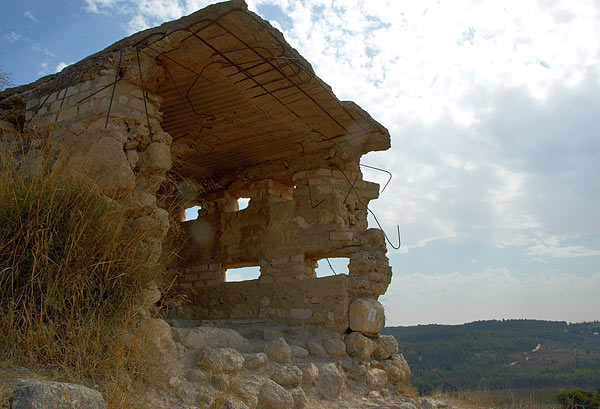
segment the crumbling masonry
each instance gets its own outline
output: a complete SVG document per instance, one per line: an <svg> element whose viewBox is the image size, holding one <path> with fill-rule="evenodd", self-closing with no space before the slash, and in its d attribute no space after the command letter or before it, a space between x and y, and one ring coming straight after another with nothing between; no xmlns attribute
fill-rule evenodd
<svg viewBox="0 0 600 409"><path fill-rule="evenodd" d="M178 287L189 292L190 304L185 307L184 316L197 319L267 318L285 324L311 324L343 331L348 329L376 335L384 325L383 308L376 298L385 293L391 278L383 231L367 227L368 202L378 197L379 185L363 180L359 163L363 153L390 148L389 132L355 104L338 100L329 87L316 76L308 62L283 39L283 35L249 10L242 0L212 5L187 17L133 35L55 74L0 94L1 120L30 133L49 134L69 149L68 169L91 177L106 195L135 207L135 227L152 235L140 245L157 257L169 229L169 204L176 203L179 212L194 205L202 206L197 219L181 223L188 238L181 253ZM328 257L349 257L348 273L316 278L316 261ZM240 282L225 282L225 269L243 266L261 266L259 279ZM248 208L238 211L237 198L251 198ZM175 192L164 187L168 176L179 183Z"/></svg>

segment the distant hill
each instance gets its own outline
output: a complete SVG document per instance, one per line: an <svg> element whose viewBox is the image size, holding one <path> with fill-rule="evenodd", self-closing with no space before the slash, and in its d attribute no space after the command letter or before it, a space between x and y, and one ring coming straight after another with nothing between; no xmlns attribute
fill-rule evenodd
<svg viewBox="0 0 600 409"><path fill-rule="evenodd" d="M546 387L579 387L599 390L600 384L600 321L570 324L562 322L531 320L476 321L461 325L423 325L407 327L387 327L381 333L395 336L413 372L413 383L421 393L428 393L436 389L451 391L470 389L496 389Z"/></svg>

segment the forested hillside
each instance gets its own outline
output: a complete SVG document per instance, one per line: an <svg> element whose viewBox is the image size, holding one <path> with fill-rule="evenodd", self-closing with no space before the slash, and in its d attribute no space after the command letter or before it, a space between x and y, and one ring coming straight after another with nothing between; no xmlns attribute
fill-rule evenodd
<svg viewBox="0 0 600 409"><path fill-rule="evenodd" d="M409 327L387 327L381 333L394 335L413 371L413 383L422 394L441 388L447 391L488 388L493 389L542 387L577 387L599 389L600 383L600 321L572 324L561 322L529 320L480 321L462 325L424 325Z"/></svg>

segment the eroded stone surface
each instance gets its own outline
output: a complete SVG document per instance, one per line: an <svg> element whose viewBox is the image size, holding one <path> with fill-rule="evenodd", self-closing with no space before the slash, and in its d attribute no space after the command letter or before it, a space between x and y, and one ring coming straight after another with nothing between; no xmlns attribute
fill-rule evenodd
<svg viewBox="0 0 600 409"><path fill-rule="evenodd" d="M81 408L98 409L106 409L106 404L101 394L97 390L91 389L81 385L53 382L39 381L28 379L21 379L17 381L13 391L13 396L12 409L77 409Z"/></svg>

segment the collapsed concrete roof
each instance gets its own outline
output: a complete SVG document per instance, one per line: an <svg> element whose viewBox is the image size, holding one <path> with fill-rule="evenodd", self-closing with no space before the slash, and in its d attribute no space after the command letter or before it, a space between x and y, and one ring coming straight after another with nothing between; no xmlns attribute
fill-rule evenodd
<svg viewBox="0 0 600 409"><path fill-rule="evenodd" d="M68 67L60 73L45 77L27 87L35 87L39 93L60 89L64 84L81 82L87 72L111 65L118 71L117 79L139 84L142 76L144 88L161 96L162 128L172 136L173 170L185 177L200 178L209 177L264 162L316 151L335 144L339 146L350 145L351 156L358 158L368 151L388 149L391 143L388 131L354 103L338 101L329 86L316 76L310 64L285 41L281 33L248 9L244 1L236 0L213 5L175 21L137 33L110 46L104 50ZM7 98L14 90L5 92Z"/></svg>

